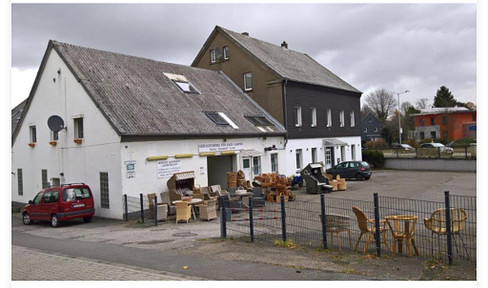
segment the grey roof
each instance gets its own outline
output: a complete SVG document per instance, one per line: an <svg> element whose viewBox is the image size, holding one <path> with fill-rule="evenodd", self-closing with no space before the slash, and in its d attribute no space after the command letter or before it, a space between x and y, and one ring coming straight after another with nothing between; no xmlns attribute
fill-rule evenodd
<svg viewBox="0 0 488 288"><path fill-rule="evenodd" d="M11 111L11 128L12 134L14 130L15 131L17 125L20 121L22 113L24 109L27 99L26 99L23 101L14 108Z"/></svg>
<svg viewBox="0 0 488 288"><path fill-rule="evenodd" d="M441 114L452 113L460 113L473 112L467 108L463 107L435 107L433 108L424 109L420 110L420 113L411 114L411 116L431 115Z"/></svg>
<svg viewBox="0 0 488 288"><path fill-rule="evenodd" d="M349 91L357 93L363 93L346 82L306 54L289 49L282 48L282 47L229 30L217 25L214 31L220 31L235 41L238 45L261 61L265 65L282 78L298 82L328 87Z"/></svg>
<svg viewBox="0 0 488 288"><path fill-rule="evenodd" d="M243 92L223 73L186 66L161 62L153 60L67 44L51 40L46 55L52 48L59 54L99 109L119 135L126 136L200 137L205 136L209 137L226 136L236 137L254 135L284 135L286 131L283 126L268 114ZM275 124L274 132L261 132L243 116L256 115L265 116ZM179 89L164 73L183 75L201 94L186 93ZM216 125L206 115L204 111L224 112L240 129L234 129L229 125Z"/></svg>

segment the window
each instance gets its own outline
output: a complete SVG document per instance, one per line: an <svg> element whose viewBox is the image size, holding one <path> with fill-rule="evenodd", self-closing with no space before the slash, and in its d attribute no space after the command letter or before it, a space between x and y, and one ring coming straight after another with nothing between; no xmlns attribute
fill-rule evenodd
<svg viewBox="0 0 488 288"><path fill-rule="evenodd" d="M317 148L311 148L311 157L312 163L316 163L317 161Z"/></svg>
<svg viewBox="0 0 488 288"><path fill-rule="evenodd" d="M17 173L18 195L22 196L23 194L23 178L22 169L17 169Z"/></svg>
<svg viewBox="0 0 488 288"><path fill-rule="evenodd" d="M229 59L229 50L228 46L224 46L223 49L223 55L224 59L227 59L225 60Z"/></svg>
<svg viewBox="0 0 488 288"><path fill-rule="evenodd" d="M259 157L253 157L253 173L254 175L258 175L261 174L261 163L260 159L261 157L257 156Z"/></svg>
<svg viewBox="0 0 488 288"><path fill-rule="evenodd" d="M311 108L312 112L311 110L312 114L312 122L311 127L316 127L317 125L317 111L315 107L313 107Z"/></svg>
<svg viewBox="0 0 488 288"><path fill-rule="evenodd" d="M445 115L443 115L442 118L443 125L447 125L448 121L448 117Z"/></svg>
<svg viewBox="0 0 488 288"><path fill-rule="evenodd" d="M37 194L34 200L33 199L34 204L38 204L40 203L44 193L41 193Z"/></svg>
<svg viewBox="0 0 488 288"><path fill-rule="evenodd" d="M44 203L54 203L58 202L59 196L59 192L57 191L51 191L53 192L48 192L44 193Z"/></svg>
<svg viewBox="0 0 488 288"><path fill-rule="evenodd" d="M345 147L346 146L341 146L341 161L345 161L346 160Z"/></svg>
<svg viewBox="0 0 488 288"><path fill-rule="evenodd" d="M326 149L326 153L325 157L326 163L327 166L325 167L330 167L332 164L332 149L334 148L330 147L327 147Z"/></svg>
<svg viewBox="0 0 488 288"><path fill-rule="evenodd" d="M58 133L57 131L51 131L51 141L55 141L59 140Z"/></svg>
<svg viewBox="0 0 488 288"><path fill-rule="evenodd" d="M100 172L100 199L101 207L109 209L109 186L108 173L104 172Z"/></svg>
<svg viewBox="0 0 488 288"><path fill-rule="evenodd" d="M266 117L262 116L245 116L245 118L249 121L255 126L275 126L274 124L269 121Z"/></svg>
<svg viewBox="0 0 488 288"><path fill-rule="evenodd" d="M173 80L173 81L180 89L181 90L186 93L194 93L199 94L199 92L190 82L178 81Z"/></svg>
<svg viewBox="0 0 488 288"><path fill-rule="evenodd" d="M365 127L363 130L364 133L367 133L368 131L367 127L366 129Z"/></svg>
<svg viewBox="0 0 488 288"><path fill-rule="evenodd" d="M425 139L425 133L424 132L420 132L420 138L421 140Z"/></svg>
<svg viewBox="0 0 488 288"><path fill-rule="evenodd" d="M297 169L301 169L302 167L302 149L297 149L296 152L296 167Z"/></svg>
<svg viewBox="0 0 488 288"><path fill-rule="evenodd" d="M243 169L249 169L250 167L250 159L248 158L243 158Z"/></svg>
<svg viewBox="0 0 488 288"><path fill-rule="evenodd" d="M301 127L302 125L302 114L301 107L299 106L297 107L295 107L295 126L297 127Z"/></svg>
<svg viewBox="0 0 488 288"><path fill-rule="evenodd" d="M206 111L208 112L204 112L208 118L209 118L217 125L229 125L233 128L235 129L239 129L237 125L231 120L227 116L227 115L222 112Z"/></svg>
<svg viewBox="0 0 488 288"><path fill-rule="evenodd" d="M445 131L443 131L443 138L445 141L449 141L448 132L447 130Z"/></svg>
<svg viewBox="0 0 488 288"><path fill-rule="evenodd" d="M327 127L332 127L332 116L331 109L327 109Z"/></svg>
<svg viewBox="0 0 488 288"><path fill-rule="evenodd" d="M350 127L355 127L355 116L354 111L351 111L350 114Z"/></svg>
<svg viewBox="0 0 488 288"><path fill-rule="evenodd" d="M215 63L216 61L216 53L214 49L213 48L210 52L211 63Z"/></svg>
<svg viewBox="0 0 488 288"><path fill-rule="evenodd" d="M272 155L271 153L271 171L277 173L278 171L278 155L277 153L273 153Z"/></svg>
<svg viewBox="0 0 488 288"><path fill-rule="evenodd" d="M37 141L37 139L36 126L30 126L29 128L30 138L30 142L32 143L36 143Z"/></svg>
<svg viewBox="0 0 488 288"><path fill-rule="evenodd" d="M42 189L48 188L50 185L48 181L47 170L43 169L41 171L42 185Z"/></svg>
<svg viewBox="0 0 488 288"><path fill-rule="evenodd" d="M431 125L435 125L435 117L431 117L430 119L431 121Z"/></svg>
<svg viewBox="0 0 488 288"><path fill-rule="evenodd" d="M377 127L375 127L374 132L378 132L379 130L379 128Z"/></svg>
<svg viewBox="0 0 488 288"><path fill-rule="evenodd" d="M245 91L249 91L252 90L252 73L250 72L244 74L244 89Z"/></svg>
<svg viewBox="0 0 488 288"><path fill-rule="evenodd" d="M83 122L83 118L81 117L79 118L75 118L74 121L74 138L76 139L80 139L84 138Z"/></svg>
<svg viewBox="0 0 488 288"><path fill-rule="evenodd" d="M420 126L424 126L424 119L419 119L419 124Z"/></svg>
<svg viewBox="0 0 488 288"><path fill-rule="evenodd" d="M436 131L432 131L430 132L431 138L431 139L435 139L436 137Z"/></svg>
<svg viewBox="0 0 488 288"><path fill-rule="evenodd" d="M74 201L78 199L86 199L91 198L91 196L88 189L86 188L67 188L69 189L65 189L63 193L63 201Z"/></svg>
<svg viewBox="0 0 488 288"><path fill-rule="evenodd" d="M351 145L351 158L354 162L356 159L356 145Z"/></svg>
<svg viewBox="0 0 488 288"><path fill-rule="evenodd" d="M344 127L344 110L341 110L339 115L339 119L340 127Z"/></svg>

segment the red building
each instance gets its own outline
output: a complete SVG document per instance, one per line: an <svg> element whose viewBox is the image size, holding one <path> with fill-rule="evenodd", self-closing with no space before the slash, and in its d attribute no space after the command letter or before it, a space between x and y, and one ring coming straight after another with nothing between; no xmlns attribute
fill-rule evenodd
<svg viewBox="0 0 488 288"><path fill-rule="evenodd" d="M455 141L467 137L476 139L476 112L463 107L450 107L446 108L434 108L423 110L419 113L410 115L415 117L415 136L416 140L421 141L427 138L434 139L441 139L447 142Z"/></svg>

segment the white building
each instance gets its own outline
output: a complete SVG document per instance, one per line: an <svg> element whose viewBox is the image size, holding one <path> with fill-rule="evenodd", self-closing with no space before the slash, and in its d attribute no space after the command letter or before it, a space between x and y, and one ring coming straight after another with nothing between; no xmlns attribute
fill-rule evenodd
<svg viewBox="0 0 488 288"><path fill-rule="evenodd" d="M140 194L168 191L166 181L177 171L195 171L195 183L204 186L216 184L226 185L226 172L243 169L250 179L256 174L271 171L284 163L284 136L287 132L282 125L261 108L223 73L178 65L50 41L47 48L34 84L12 136L12 202L28 203L43 187L65 183L82 182L90 186L94 195L97 216L121 219L123 215L123 194L136 197ZM48 121L52 116L63 121L62 130L56 132L48 127Z"/></svg>

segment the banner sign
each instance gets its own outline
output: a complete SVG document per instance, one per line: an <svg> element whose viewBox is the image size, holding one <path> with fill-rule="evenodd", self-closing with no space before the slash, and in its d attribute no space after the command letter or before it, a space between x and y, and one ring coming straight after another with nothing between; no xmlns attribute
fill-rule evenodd
<svg viewBox="0 0 488 288"><path fill-rule="evenodd" d="M174 173L181 172L182 169L181 164L181 160L177 159L172 159L174 160L162 160L157 162L157 172L158 178L167 178L171 177Z"/></svg>
<svg viewBox="0 0 488 288"><path fill-rule="evenodd" d="M244 145L242 144L244 143L237 143L225 142L223 143L202 144L199 144L199 153L208 152L216 152L229 151L233 151L242 150Z"/></svg>

